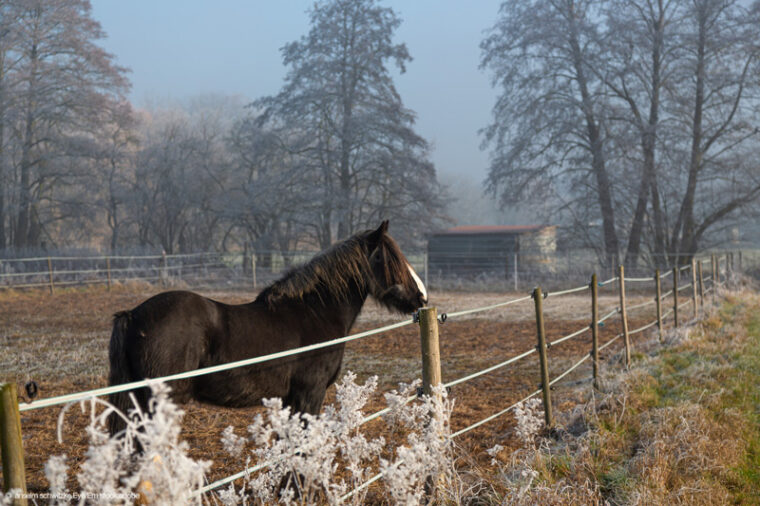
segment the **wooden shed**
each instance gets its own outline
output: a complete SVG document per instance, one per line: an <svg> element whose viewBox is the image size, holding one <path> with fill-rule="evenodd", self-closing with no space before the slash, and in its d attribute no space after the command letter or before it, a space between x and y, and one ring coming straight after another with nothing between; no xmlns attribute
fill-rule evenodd
<svg viewBox="0 0 760 506"><path fill-rule="evenodd" d="M549 273L555 270L554 262L556 250L556 226L548 225L514 225L510 226L459 226L433 234L428 241L428 266L431 274L442 276L476 277L483 274L505 278L512 278L516 271Z"/></svg>

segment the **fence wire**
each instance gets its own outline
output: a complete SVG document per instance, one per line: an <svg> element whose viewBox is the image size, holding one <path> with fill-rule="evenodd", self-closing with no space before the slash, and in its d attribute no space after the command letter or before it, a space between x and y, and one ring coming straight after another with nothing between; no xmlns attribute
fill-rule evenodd
<svg viewBox="0 0 760 506"><path fill-rule="evenodd" d="M175 374L81 392L69 394L31 402L20 407L19 411L25 411L74 402L94 397L132 390L137 388L149 386L158 382L165 382L191 378L269 361L340 344L377 334L412 324L413 320L405 321L354 334L333 340L253 358L193 370Z"/></svg>
<svg viewBox="0 0 760 506"><path fill-rule="evenodd" d="M546 292L545 298L554 297L565 295L582 291L588 290L590 287L587 285L577 287L573 288L555 292Z"/></svg>
<svg viewBox="0 0 760 506"><path fill-rule="evenodd" d="M635 305L629 306L627 306L627 310L630 311L636 310L656 303L656 297L655 299L643 302Z"/></svg>

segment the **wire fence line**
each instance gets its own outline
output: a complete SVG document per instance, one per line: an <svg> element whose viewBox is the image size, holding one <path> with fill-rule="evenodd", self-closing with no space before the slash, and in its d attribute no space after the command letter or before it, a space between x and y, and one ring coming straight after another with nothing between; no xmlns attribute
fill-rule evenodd
<svg viewBox="0 0 760 506"><path fill-rule="evenodd" d="M573 288L555 292L546 292L545 298L551 297L555 297L583 291L590 289L589 286L581 286Z"/></svg>
<svg viewBox="0 0 760 506"><path fill-rule="evenodd" d="M627 277L626 275L625 281L628 282L643 282L641 283L649 282L653 282L655 278L651 278L641 277L643 278Z"/></svg>
<svg viewBox="0 0 760 506"><path fill-rule="evenodd" d="M159 381L169 381L194 377L239 367L243 367L339 344L384 332L412 324L416 320L407 320L362 332L327 342L268 355L190 371L168 376L70 394L33 402L20 407L18 411L24 411L85 400L94 396L130 390L146 386ZM491 310L532 299L563 295L580 292L589 289L590 285L584 285L561 291L541 293L536 291L531 295L486 306L450 313L450 318ZM502 362L444 384L445 387L451 387L471 380L512 364L537 352L546 352L538 347L526 351ZM670 310L656 320L634 330L616 335L613 339L598 348L598 352L605 349L624 335L634 335L661 323L668 315L693 302L688 300ZM267 463L263 463L204 487L204 492L233 481L263 468ZM455 437L502 415L521 403L519 402L501 411L450 435ZM560 381L590 358L593 354L587 354L548 383L547 388ZM593 323L546 344L546 349L580 335L592 328ZM618 307L595 322L598 326L603 326L604 321L617 314L626 314ZM388 407L364 418L362 423L366 423L388 412ZM703 293L715 288L716 282L711 279L700 278L700 283L710 282L711 286ZM634 309L655 303L656 300L626 308ZM615 277L597 285L603 286L621 278ZM718 282L717 287L728 282L728 269L723 283ZM696 289L694 293L695 316L696 318ZM541 390L532 393L528 398L538 394ZM406 402L411 402L415 397L410 397Z"/></svg>
<svg viewBox="0 0 760 506"><path fill-rule="evenodd" d="M232 369L262 363L340 344L377 334L412 324L412 319L401 322L339 338L333 340L266 355L193 370L175 374L86 391L59 396L32 402L21 406L19 410L24 411L85 400L93 397L128 391L143 387L147 387L158 382L166 382L196 377Z"/></svg>
<svg viewBox="0 0 760 506"><path fill-rule="evenodd" d="M557 339L548 343L548 347L551 347L578 336L586 332L591 330L592 326L588 325L572 333Z"/></svg>
<svg viewBox="0 0 760 506"><path fill-rule="evenodd" d="M653 304L656 304L656 296L655 299L654 299L630 306L627 306L627 310L630 311L636 310Z"/></svg>
<svg viewBox="0 0 760 506"><path fill-rule="evenodd" d="M289 251L225 252L203 252L176 254L110 255L56 255L21 258L6 255L0 258L0 289L46 287L98 284L132 283L137 282L153 283L159 281L162 285L236 289L255 289L277 278L285 271L312 258L317 251L294 250ZM554 267L545 267L541 261L533 264L518 261L509 269L503 266L498 274L487 267L493 264L493 257L476 253L445 252L447 270L437 269L426 251L415 251L406 256L427 285L437 288L462 289L500 289L511 288L515 291L527 288L526 281L542 281L563 288L579 280L578 272L589 272L597 269L596 262L568 252L555 252L546 257ZM652 281L650 277L630 277L626 280L633 283ZM526 251L522 254L527 258L545 258L535 252ZM614 276L598 285L604 286L618 279ZM718 265L727 264L730 260L720 256ZM676 268L680 273L689 268L688 264ZM663 277L673 274L671 269L663 273ZM126 271L136 274L126 278Z"/></svg>
<svg viewBox="0 0 760 506"><path fill-rule="evenodd" d="M517 406L542 392L542 388L533 392L523 399L515 403L504 409L451 434L449 437L453 438L499 417L512 410ZM620 338L626 336L634 335L642 332L657 325L662 325L662 320L675 310L671 309L657 319L629 332L618 333L614 338L598 348L599 351L603 350L610 346ZM549 382L548 388L559 382L589 359L593 358L594 352L583 357L559 375L553 380ZM381 478L384 473L380 472L352 491L342 497L341 500L345 500L349 498L359 491L362 490ZM580 329L580 330L558 339L553 342L556 343L574 337L582 333L587 329ZM620 307L605 317L606 318L620 312ZM521 355L523 358L533 353L533 349ZM695 296L695 319L696 317L696 294ZM688 301L678 307L686 306ZM702 298L701 303L704 309L704 301ZM701 283L706 282L702 278Z"/></svg>

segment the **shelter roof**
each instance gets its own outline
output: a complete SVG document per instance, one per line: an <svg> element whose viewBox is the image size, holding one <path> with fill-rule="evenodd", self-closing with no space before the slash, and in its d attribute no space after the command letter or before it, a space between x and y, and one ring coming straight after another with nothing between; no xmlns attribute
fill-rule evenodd
<svg viewBox="0 0 760 506"><path fill-rule="evenodd" d="M538 231L545 228L549 228L554 227L549 225L470 225L466 226L459 226L451 228L432 234L436 236L461 235L475 235L502 234L506 235L511 234L520 234Z"/></svg>

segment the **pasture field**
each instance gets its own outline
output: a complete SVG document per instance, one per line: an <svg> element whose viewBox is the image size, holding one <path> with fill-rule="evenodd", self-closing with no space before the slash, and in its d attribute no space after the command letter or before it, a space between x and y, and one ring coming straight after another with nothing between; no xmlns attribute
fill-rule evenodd
<svg viewBox="0 0 760 506"><path fill-rule="evenodd" d="M61 290L52 295L42 290L0 292L0 381L18 381L21 393L25 382L35 380L42 398L106 386L108 370L107 356L112 313L129 308L161 290L147 285L116 286L112 291L97 287ZM447 320L440 328L443 379L444 383L498 363L537 346L533 303L529 300L515 305ZM355 371L358 383L373 375L379 375L378 393L367 408L367 414L385 406L382 393L421 376L420 343L416 324L348 343L342 371ZM540 380L537 354L453 388L451 394L456 403L452 417L452 432L501 410L536 389ZM66 454L75 472L88 446L84 428L90 418L77 407L68 411L63 422L63 444L56 441L56 425L61 409L57 407L22 412L22 426L29 491L47 491L48 485L41 469L51 455ZM243 470L245 462L224 452L220 439L223 430L231 424L242 432L260 408L224 408L192 402L184 406L183 437L191 444L191 457L214 461L207 478L212 481ZM488 470L490 458L484 451L497 443L509 449L518 447L512 414L508 413L457 438L461 466ZM585 293L544 300L547 340L551 341L590 324L590 295ZM526 294L433 292L429 302L442 313L483 306L520 297ZM555 386L555 412L567 412L584 399L591 377L590 360ZM554 377L591 351L591 333L587 333L549 348L550 374ZM390 314L369 300L353 331L370 329L407 318ZM620 371L622 339L602 352L602 370ZM599 315L607 314L618 305L617 290L611 285L600 290ZM241 292L201 292L206 295L232 304L250 301L254 294ZM629 313L629 328L634 329L654 319L654 305ZM612 317L600 331L600 345L620 332L619 317ZM378 435L384 424L376 420L364 426L368 434ZM629 305L652 299L649 290L647 295L629 294ZM632 337L633 346L652 335L649 331ZM329 388L326 402L332 402L335 389Z"/></svg>

